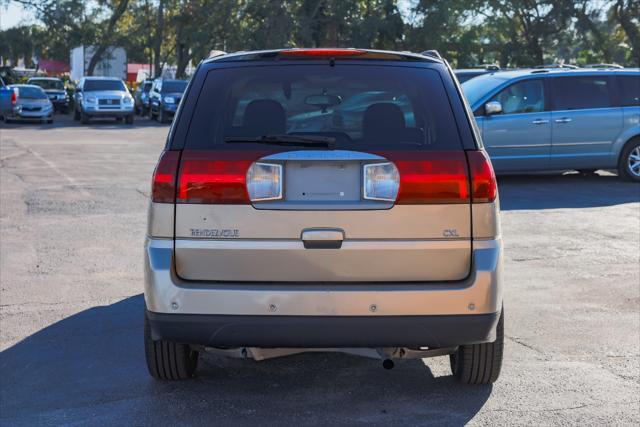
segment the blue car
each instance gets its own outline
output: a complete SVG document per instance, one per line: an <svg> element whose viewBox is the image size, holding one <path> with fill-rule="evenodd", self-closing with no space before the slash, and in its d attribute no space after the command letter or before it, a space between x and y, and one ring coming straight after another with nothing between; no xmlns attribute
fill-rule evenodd
<svg viewBox="0 0 640 427"><path fill-rule="evenodd" d="M599 70L589 69L537 69L490 73L465 82L462 87L473 113L496 172L503 173L574 170L589 172L601 169L617 169L621 177L640 182L640 69Z"/></svg>

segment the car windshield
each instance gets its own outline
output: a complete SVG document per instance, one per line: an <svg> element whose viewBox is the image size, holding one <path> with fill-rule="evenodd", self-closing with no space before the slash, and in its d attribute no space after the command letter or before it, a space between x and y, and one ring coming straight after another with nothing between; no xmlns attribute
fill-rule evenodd
<svg viewBox="0 0 640 427"><path fill-rule="evenodd" d="M83 87L83 91L87 92L94 91L126 91L125 87L122 81L116 80L86 80Z"/></svg>
<svg viewBox="0 0 640 427"><path fill-rule="evenodd" d="M18 97L26 99L47 99L47 95L45 93L41 88L35 87L28 87L22 86L24 87L18 87Z"/></svg>
<svg viewBox="0 0 640 427"><path fill-rule="evenodd" d="M39 79L33 79L28 82L31 84L39 86L45 90L64 90L64 86L63 82L59 80Z"/></svg>
<svg viewBox="0 0 640 427"><path fill-rule="evenodd" d="M164 81L162 84L162 92L165 93L183 93L186 89L187 85L187 81Z"/></svg>
<svg viewBox="0 0 640 427"><path fill-rule="evenodd" d="M197 104L187 144L192 148L204 149L243 138L256 140L265 135L278 136L287 135L332 137L340 148L371 148L414 149L419 146L430 150L460 148L461 144L444 86L437 71L419 67L402 67L342 64L342 66L317 65L282 65L215 69L209 72Z"/></svg>
<svg viewBox="0 0 640 427"><path fill-rule="evenodd" d="M506 78L495 75L486 74L473 78L462 83L462 89L472 109L476 103L485 95L506 81Z"/></svg>

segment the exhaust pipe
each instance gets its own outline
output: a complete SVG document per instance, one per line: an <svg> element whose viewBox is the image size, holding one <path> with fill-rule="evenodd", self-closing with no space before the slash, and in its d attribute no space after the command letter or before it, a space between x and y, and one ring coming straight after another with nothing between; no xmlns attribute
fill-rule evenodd
<svg viewBox="0 0 640 427"><path fill-rule="evenodd" d="M388 359L384 359L382 363L383 368L387 370L390 370L394 368L394 364L393 360L386 358Z"/></svg>

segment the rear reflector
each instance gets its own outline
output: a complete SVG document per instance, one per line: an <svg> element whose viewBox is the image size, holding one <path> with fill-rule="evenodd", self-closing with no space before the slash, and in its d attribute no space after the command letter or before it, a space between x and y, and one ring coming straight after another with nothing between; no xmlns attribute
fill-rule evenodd
<svg viewBox="0 0 640 427"><path fill-rule="evenodd" d="M400 179L400 186L396 204L446 204L469 203L469 184L467 162L463 151L408 151L406 152L389 152L379 153L394 163L399 171Z"/></svg>
<svg viewBox="0 0 640 427"><path fill-rule="evenodd" d="M175 203L176 187L176 175L178 168L180 153L179 151L164 151L161 155L153 175L151 196L153 202L160 203Z"/></svg>
<svg viewBox="0 0 640 427"><path fill-rule="evenodd" d="M363 50L353 49L289 49L278 52L282 56L305 57L334 57L357 56L362 55L367 52Z"/></svg>
<svg viewBox="0 0 640 427"><path fill-rule="evenodd" d="M471 173L472 187L472 199L473 203L485 203L492 202L496 199L497 193L497 182L495 174L490 161L487 155L484 151L466 151Z"/></svg>

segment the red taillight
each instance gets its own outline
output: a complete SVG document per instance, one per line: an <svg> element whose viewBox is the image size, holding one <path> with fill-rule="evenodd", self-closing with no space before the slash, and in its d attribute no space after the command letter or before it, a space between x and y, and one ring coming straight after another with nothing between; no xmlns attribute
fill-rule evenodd
<svg viewBox="0 0 640 427"><path fill-rule="evenodd" d="M246 183L247 172L252 163L268 153L264 152L242 151L235 152L211 151L184 151L181 160L178 181L178 203L227 204L250 204Z"/></svg>
<svg viewBox="0 0 640 427"><path fill-rule="evenodd" d="M444 152L425 152L386 152L380 154L392 161L398 169L400 177L400 188L395 204L436 204L469 203L469 184L467 164L464 152L460 151Z"/></svg>
<svg viewBox="0 0 640 427"><path fill-rule="evenodd" d="M317 49L291 49L280 51L278 55L284 56L307 57L334 57L357 56L362 55L367 52L363 50L354 49L350 48L339 49L323 48Z"/></svg>
<svg viewBox="0 0 640 427"><path fill-rule="evenodd" d="M176 178L180 156L180 152L176 151L164 151L161 156L153 175L152 188L152 201L158 203L175 203L176 187L175 188Z"/></svg>
<svg viewBox="0 0 640 427"><path fill-rule="evenodd" d="M496 199L497 193L497 182L495 174L490 161L487 155L484 151L468 151L467 156L471 173L472 189L472 199L473 203L483 203L492 202Z"/></svg>
<svg viewBox="0 0 640 427"><path fill-rule="evenodd" d="M15 105L17 102L17 91L13 89L11 97L11 101L12 105Z"/></svg>

